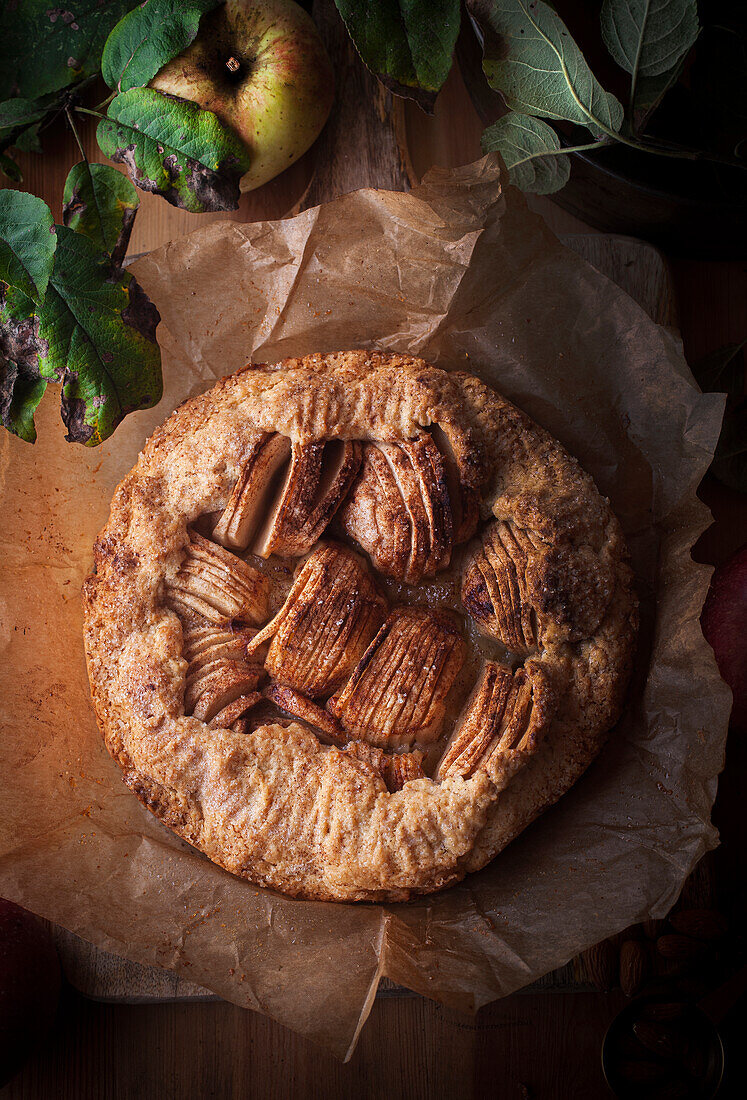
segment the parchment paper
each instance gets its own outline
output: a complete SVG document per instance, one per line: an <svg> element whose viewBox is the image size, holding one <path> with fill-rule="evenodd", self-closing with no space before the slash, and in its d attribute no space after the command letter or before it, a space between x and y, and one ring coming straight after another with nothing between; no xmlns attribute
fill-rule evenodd
<svg viewBox="0 0 747 1100"><path fill-rule="evenodd" d="M383 975L456 1008L473 1009L532 981L596 941L642 918L665 915L694 864L718 839L709 819L722 762L730 697L697 624L710 570L692 563L688 552L709 516L694 494L717 440L724 399L699 393L676 340L607 279L559 244L513 189L501 192L498 161L487 158L453 172L434 169L410 195L364 189L279 223L214 223L141 259L132 268L161 311L166 393L158 409L134 415L97 451L65 443L52 392L42 401L35 448L3 434L1 546L2 740L0 744L0 892L113 953L174 969L232 1001L260 1011L348 1057ZM147 436L181 400L246 363L362 345L419 353L437 365L479 373L556 435L581 461L612 501L629 539L643 603L643 636L629 708L607 748L574 789L482 872L447 892L406 906L338 905L292 901L229 876L172 835L125 788L96 731L85 674L79 589L116 483L128 471Z"/></svg>

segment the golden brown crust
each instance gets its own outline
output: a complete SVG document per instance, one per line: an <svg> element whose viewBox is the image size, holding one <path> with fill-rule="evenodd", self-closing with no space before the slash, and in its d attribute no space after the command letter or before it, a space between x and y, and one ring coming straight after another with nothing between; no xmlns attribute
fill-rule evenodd
<svg viewBox="0 0 747 1100"><path fill-rule="evenodd" d="M622 706L636 634L636 605L620 526L588 477L561 446L510 404L471 376L444 373L412 357L355 351L242 370L179 408L149 440L135 467L116 490L109 521L95 544L95 570L84 585L87 660L98 724L131 789L161 820L229 871L298 897L341 900L400 900L444 887L484 864L573 783L598 751ZM193 524L240 502L242 473L267 439L279 435L308 456L316 445L338 439L383 453L391 446L406 458L408 474L388 466L408 540L400 545L382 523L383 559L440 572L455 546L474 534L479 497L502 531L521 534L499 565L504 583L518 578L507 611L492 604L493 622L528 622L525 604L537 614L536 635L521 633L528 659L519 674L514 725L498 705L484 713L493 735L462 775L457 762L442 779L414 778L397 791L387 769L414 766L382 752L383 765L372 766L371 728L364 728L365 748L324 744L308 725L267 721L246 734L246 717L257 703L260 661L263 630L232 639L235 603L246 622L263 628L270 611L257 611L267 594L248 563L246 572L195 538ZM407 728L437 732L446 702L437 683L413 676L424 692ZM285 687L303 698L291 700L302 721L316 708L304 680ZM204 687L194 704L204 718L184 715L187 676ZM274 670L310 668L286 652L268 659ZM460 729L480 736L480 722L468 709ZM439 613L428 612L431 634L444 628ZM293 512L293 531L304 528L305 507ZM528 569L525 590L517 583L524 553ZM398 725L383 719L384 745ZM351 496L338 511L344 527ZM338 703L346 689L347 669L338 688ZM365 456L356 485L368 476Z"/></svg>

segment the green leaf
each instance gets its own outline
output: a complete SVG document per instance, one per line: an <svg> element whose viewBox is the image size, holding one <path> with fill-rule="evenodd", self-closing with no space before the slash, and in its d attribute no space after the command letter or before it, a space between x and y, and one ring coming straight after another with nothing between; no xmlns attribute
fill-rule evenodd
<svg viewBox="0 0 747 1100"><path fill-rule="evenodd" d="M722 430L711 467L711 473L729 487L747 493L747 368L744 351L747 340L739 344L728 345L717 349L693 365L693 372L702 389L707 392L726 392L727 400Z"/></svg>
<svg viewBox="0 0 747 1100"><path fill-rule="evenodd" d="M10 130L22 127L42 120L56 100L56 96L45 96L35 100L31 100L21 97L17 97L0 103L0 130Z"/></svg>
<svg viewBox="0 0 747 1100"><path fill-rule="evenodd" d="M34 443L37 436L34 420L34 413L44 393L47 383L40 379L25 374L13 361L0 359L0 422L11 432L27 442Z"/></svg>
<svg viewBox="0 0 747 1100"><path fill-rule="evenodd" d="M109 106L109 117L98 124L97 135L99 145L105 155L126 165L133 181L141 189L162 195L173 205L195 213L237 209L240 178L250 165L250 155L242 141L211 112L202 110L194 103L144 88L134 88L117 96Z"/></svg>
<svg viewBox="0 0 747 1100"><path fill-rule="evenodd" d="M13 142L14 147L20 151L25 152L42 153L43 150L39 136L41 123L36 123L23 130L19 136Z"/></svg>
<svg viewBox="0 0 747 1100"><path fill-rule="evenodd" d="M64 88L84 77L98 72L104 43L113 26L131 9L136 6L139 0L81 0L68 8L51 6L48 0L19 0L14 3L6 3L0 16L0 98L18 95L32 99L44 94Z"/></svg>
<svg viewBox="0 0 747 1100"><path fill-rule="evenodd" d="M112 279L110 261L89 238L63 226L57 226L58 244L54 269L42 308L11 288L0 297L0 364L5 364L2 396L5 425L28 439L33 431L33 411L41 396L40 382L62 381L62 417L68 429L68 440L94 446L109 436L127 413L156 404L162 395L160 352L154 336L159 314L132 276L124 272Z"/></svg>
<svg viewBox="0 0 747 1100"><path fill-rule="evenodd" d="M55 94L42 96L35 100L18 97L0 103L0 150L12 145L23 151L42 151L38 139L39 126L47 115L60 101L60 97Z"/></svg>
<svg viewBox="0 0 747 1100"><path fill-rule="evenodd" d="M136 190L128 178L111 166L83 161L73 166L66 180L63 196L63 219L64 225L91 238L100 250L110 257L113 271L121 267L127 248L139 201Z"/></svg>
<svg viewBox="0 0 747 1100"><path fill-rule="evenodd" d="M33 415L47 385L42 376L41 358L46 346L39 336L39 323L34 302L14 288L0 284L0 421L7 429L31 444L37 439Z"/></svg>
<svg viewBox="0 0 747 1100"><path fill-rule="evenodd" d="M510 108L526 114L573 122L585 126L595 134L619 131L623 117L623 108L617 99L600 86L562 20L550 6L538 0L468 0L468 6L482 27L485 38L483 67L491 87L499 91Z"/></svg>
<svg viewBox="0 0 747 1100"><path fill-rule="evenodd" d="M603 0L601 11L602 37L613 59L632 76L630 101L634 112L645 112L651 110L678 76L684 61L695 42L699 32L697 0Z"/></svg>
<svg viewBox="0 0 747 1100"><path fill-rule="evenodd" d="M147 0L144 4L127 14L113 29L106 42L102 57L102 75L110 88L122 91L147 84L167 62L183 51L196 37L201 16L219 5L220 0Z"/></svg>
<svg viewBox="0 0 747 1100"><path fill-rule="evenodd" d="M552 128L542 120L517 112L510 112L485 130L482 136L482 147L485 152L499 151L509 171L510 182L525 192L548 194L561 189L568 181L571 169L569 157L562 152L558 136Z"/></svg>
<svg viewBox="0 0 747 1100"><path fill-rule="evenodd" d="M411 97L427 110L432 110L436 95L449 73L460 23L460 0L334 0L356 48L367 67L375 73L384 84L397 94Z"/></svg>
<svg viewBox="0 0 747 1100"><path fill-rule="evenodd" d="M53 267L57 241L51 211L41 199L29 194L12 190L2 190L0 194L0 280L19 290L38 304L43 302Z"/></svg>
<svg viewBox="0 0 747 1100"><path fill-rule="evenodd" d="M16 183L21 183L23 179L22 172L14 159L10 156L0 152L0 169L7 178ZM3 247L0 241L0 249Z"/></svg>
<svg viewBox="0 0 747 1100"><path fill-rule="evenodd" d="M41 316L41 334L49 343L48 353L43 359L44 370L63 376L62 417L68 429L68 440L92 446L107 438L128 412L156 405L162 394L160 352L154 336L159 314L131 275L124 273L112 282L109 263L90 239L65 227L58 227L59 242L54 272Z"/></svg>

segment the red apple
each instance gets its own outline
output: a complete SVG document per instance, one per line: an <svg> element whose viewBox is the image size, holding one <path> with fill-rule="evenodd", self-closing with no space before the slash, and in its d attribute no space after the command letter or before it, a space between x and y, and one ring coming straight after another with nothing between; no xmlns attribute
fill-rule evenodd
<svg viewBox="0 0 747 1100"><path fill-rule="evenodd" d="M196 39L185 51L167 64L149 83L152 88L186 99L214 113L240 136L253 155L252 167L241 179L241 191L249 191L265 183L298 159L316 139L328 116L333 101L334 79L330 62L311 17L294 0L230 0L202 18Z"/></svg>
<svg viewBox="0 0 747 1100"><path fill-rule="evenodd" d="M48 930L40 920L24 909L5 899L0 899L0 1088L20 1069L34 1046L48 1031L54 1019L59 998L61 979L60 965L54 942Z"/></svg>
<svg viewBox="0 0 747 1100"><path fill-rule="evenodd" d="M733 692L733 707L731 715L731 728L747 734L747 544L715 570L702 613L701 622L704 635L713 648L720 673Z"/></svg>

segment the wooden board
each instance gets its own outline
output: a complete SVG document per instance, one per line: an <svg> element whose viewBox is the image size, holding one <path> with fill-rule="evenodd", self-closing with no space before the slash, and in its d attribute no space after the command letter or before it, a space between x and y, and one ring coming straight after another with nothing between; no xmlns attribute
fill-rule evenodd
<svg viewBox="0 0 747 1100"><path fill-rule="evenodd" d="M219 999L212 993L178 977L175 972L137 964L101 950L63 929L53 928L64 971L71 984L83 994L96 1000L130 1004L181 1001L207 1001ZM652 246L632 238L609 235L579 234L563 238L566 244L623 288L660 324L672 326L676 323L674 295L669 270L663 256ZM528 987L526 991L588 989L589 985L576 979L573 964L569 963ZM378 996L416 996L384 978Z"/></svg>

